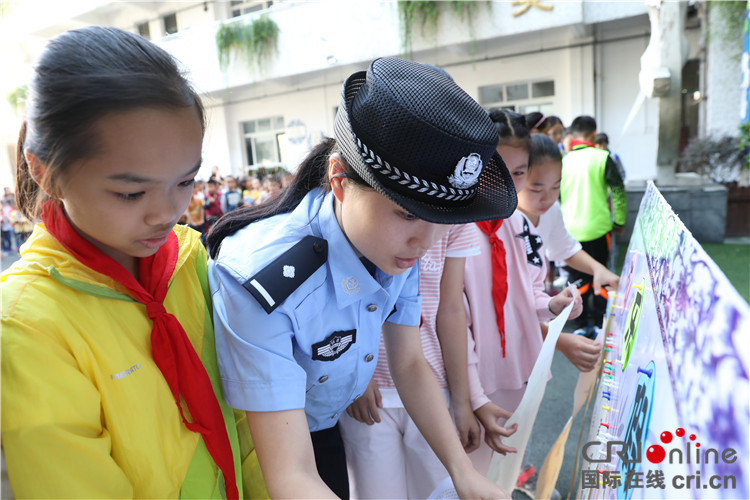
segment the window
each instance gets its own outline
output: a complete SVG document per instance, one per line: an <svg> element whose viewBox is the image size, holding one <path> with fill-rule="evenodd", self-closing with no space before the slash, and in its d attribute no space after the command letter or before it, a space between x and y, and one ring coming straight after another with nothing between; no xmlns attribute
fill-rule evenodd
<svg viewBox="0 0 750 500"><path fill-rule="evenodd" d="M176 33L178 30L177 24L176 13L172 13L164 16L163 17L164 30L167 35Z"/></svg>
<svg viewBox="0 0 750 500"><path fill-rule="evenodd" d="M534 111L539 111L545 114L554 114L555 85L553 80L543 80L491 85L479 88L479 94L480 104L487 108L494 107L500 107L504 109L509 109L524 114Z"/></svg>
<svg viewBox="0 0 750 500"><path fill-rule="evenodd" d="M149 22L147 21L137 25L137 30L139 35L147 39L150 39L150 29Z"/></svg>
<svg viewBox="0 0 750 500"><path fill-rule="evenodd" d="M280 137L286 133L283 116L272 117L242 122L242 130L244 138L245 150L248 165L253 169L259 167L272 167L281 166L282 160L280 146Z"/></svg>
<svg viewBox="0 0 750 500"><path fill-rule="evenodd" d="M236 17L265 9L270 8L273 3L273 0L230 0L230 17Z"/></svg>

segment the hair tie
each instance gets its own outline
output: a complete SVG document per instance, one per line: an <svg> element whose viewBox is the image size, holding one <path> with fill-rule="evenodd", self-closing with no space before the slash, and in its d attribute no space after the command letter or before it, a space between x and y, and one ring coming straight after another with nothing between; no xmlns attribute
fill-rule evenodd
<svg viewBox="0 0 750 500"><path fill-rule="evenodd" d="M532 128L533 129L537 129L546 119L546 117L543 113L540 119Z"/></svg>

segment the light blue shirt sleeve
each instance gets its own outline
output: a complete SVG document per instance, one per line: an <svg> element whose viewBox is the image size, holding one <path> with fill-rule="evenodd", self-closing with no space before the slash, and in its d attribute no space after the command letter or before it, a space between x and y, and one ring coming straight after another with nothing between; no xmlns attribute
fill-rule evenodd
<svg viewBox="0 0 750 500"><path fill-rule="evenodd" d="M407 271L407 275L399 296L396 301L396 311L386 320L389 322L409 326L419 326L420 322L421 306L421 296L419 293L419 265L416 265Z"/></svg>
<svg viewBox="0 0 750 500"><path fill-rule="evenodd" d="M259 304L241 284L241 278L230 269L212 262L209 266L209 271L214 309L214 325L219 366L227 403L235 408L247 411L276 411L282 409L296 409L305 407L305 394L306 374L293 357L293 340L294 334L292 322L286 315L279 312L268 315Z"/></svg>

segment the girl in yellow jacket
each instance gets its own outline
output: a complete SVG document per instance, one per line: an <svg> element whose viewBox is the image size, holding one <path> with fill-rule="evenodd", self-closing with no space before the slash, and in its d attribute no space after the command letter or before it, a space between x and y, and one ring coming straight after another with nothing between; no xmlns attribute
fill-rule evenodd
<svg viewBox="0 0 750 500"><path fill-rule="evenodd" d="M18 262L2 276L2 441L12 488L17 497L60 498L234 498L245 496L262 496L266 493L244 422L237 424L233 411L225 405L218 374L204 251L197 232L176 224L191 198L193 181L201 162L204 114L199 98L166 52L140 37L114 28L92 27L65 33L51 42L38 62L18 147L17 193L19 209L32 221L41 217Z"/></svg>

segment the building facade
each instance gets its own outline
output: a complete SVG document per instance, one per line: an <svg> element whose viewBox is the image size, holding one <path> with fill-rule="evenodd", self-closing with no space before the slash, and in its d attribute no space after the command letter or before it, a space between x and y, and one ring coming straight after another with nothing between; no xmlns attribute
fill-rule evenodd
<svg viewBox="0 0 750 500"><path fill-rule="evenodd" d="M331 135L342 82L352 72L364 69L374 57L404 55L403 25L398 2L377 0L149 2L112 2L91 0L76 2L54 2L46 12L36 12L15 42L27 44L28 65L46 40L67 29L93 24L111 25L146 36L177 57L206 101L208 122L201 175L205 178L215 164L223 174L241 175L259 168L283 167L292 171L305 152L324 136ZM419 17L413 23L409 55L412 59L442 67L484 107L503 106L522 112L539 111L560 116L566 125L580 113L596 116L600 130L609 134L611 148L621 156L630 182L637 183L658 177L656 163L660 122L659 99L643 97L638 77L652 30L648 7L661 2L523 0L519 2L475 2L470 19L451 11L447 2L437 2L438 18L423 29ZM681 138L735 129L740 121L709 108L702 96L715 93L723 110L734 100L739 107L739 71L728 70L725 64L707 64L708 49L701 25L701 4L686 4L682 28L686 49L682 74L672 76L679 79L683 112L678 122L665 125L678 128ZM215 35L222 27L246 25L263 16L274 21L279 30L275 49L267 58L251 60L244 52L230 52L227 64L221 65ZM9 157L16 138L6 133L4 139ZM5 18L27 14L23 2ZM718 61L722 55L710 55Z"/></svg>

